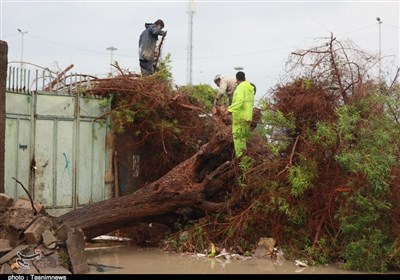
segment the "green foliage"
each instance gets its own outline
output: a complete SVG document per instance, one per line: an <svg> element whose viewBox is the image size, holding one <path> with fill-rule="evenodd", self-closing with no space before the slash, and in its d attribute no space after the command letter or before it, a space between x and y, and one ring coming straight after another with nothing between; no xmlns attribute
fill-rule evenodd
<svg viewBox="0 0 400 280"><path fill-rule="evenodd" d="M251 157L244 155L240 158L240 160L239 165L242 170L243 174L247 174L246 173L251 167L253 163L254 165L254 159L251 158Z"/></svg>
<svg viewBox="0 0 400 280"><path fill-rule="evenodd" d="M290 134L294 131L296 126L295 121L294 115L290 114L285 116L282 112L269 110L268 106L264 106L264 110L262 116L262 125L258 130L262 137L267 137L268 141L267 147L276 155L287 149L291 142Z"/></svg>
<svg viewBox="0 0 400 280"><path fill-rule="evenodd" d="M276 204L278 208L279 211L284 214L288 216L290 215L290 205L288 201L284 198L285 197L279 196L275 198L272 198L272 203Z"/></svg>
<svg viewBox="0 0 400 280"><path fill-rule="evenodd" d="M193 230L192 239L195 247L201 249L199 250L204 250L206 247L208 243L206 240L204 231L201 225L195 224Z"/></svg>
<svg viewBox="0 0 400 280"><path fill-rule="evenodd" d="M317 122L316 125L316 131L310 131L309 134L310 139L313 144L319 144L323 146L323 148L328 148L336 145L338 139L337 138L337 133L332 125L326 122Z"/></svg>
<svg viewBox="0 0 400 280"><path fill-rule="evenodd" d="M381 115L377 116L372 115L368 115L368 118L360 120L360 113L356 112L354 107L346 106L339 113L339 128L343 148L341 153L335 156L335 159L346 169L355 174L360 173L365 175L375 194L380 194L388 190L390 179L390 170L396 163L396 156L397 150L396 145L393 145L397 132L393 128L392 121L386 116ZM367 106L363 110L369 110ZM356 123L360 123L356 129Z"/></svg>
<svg viewBox="0 0 400 280"><path fill-rule="evenodd" d="M278 239L281 247L290 250L290 257L304 257L312 264L326 264L337 258L343 258L347 269L363 271L385 271L393 267L400 268L400 255L397 242L398 208L397 196L392 194L393 180L399 171L398 141L400 134L398 120L400 104L399 99L392 89L376 90L373 84L359 90L365 90L358 96L349 96L350 102L341 98L332 101L337 91L331 91L335 86L330 79L319 83L309 79L302 79L295 84L289 84L280 88L284 94L275 100L289 106L276 106L267 103L261 104L263 110L262 123L258 130L262 136L260 142L267 148L254 158L244 155L238 163L243 175L227 183L235 185L212 197L213 201L228 201L225 209L194 222L182 223L177 226L176 233L169 237L169 246L180 251L204 251L209 247L210 241L228 246L239 246L246 250L254 248L259 238L268 235ZM203 106L205 112L210 112L217 92L209 85L190 85L179 88L187 93L191 103ZM153 130L169 131L170 140L182 133L183 129L172 115L151 125ZM129 123L145 117L147 113L139 108L131 108L115 116ZM171 82L170 56L166 56L166 65L160 67L160 72ZM327 96L314 102L314 97ZM138 135L144 131L137 130Z"/></svg>
<svg viewBox="0 0 400 280"><path fill-rule="evenodd" d="M326 239L322 238L318 240L314 246L310 244L307 244L305 249L304 250L305 256L306 254L306 258L311 260L310 263L314 265L315 264L329 264L330 261L329 256L329 243Z"/></svg>
<svg viewBox="0 0 400 280"><path fill-rule="evenodd" d="M99 107L103 109L107 109L111 107L111 104L114 96L112 95L108 97L103 97L101 101L99 101Z"/></svg>
<svg viewBox="0 0 400 280"><path fill-rule="evenodd" d="M346 259L346 267L349 269L365 271L387 271L387 257L390 251L390 243L388 239L388 232L382 231L386 228L383 225L388 222L386 216L387 211L392 207L389 203L378 200L372 196L364 195L357 193L348 199L346 206L340 209L337 216L342 226L344 238L344 243L343 258Z"/></svg>
<svg viewBox="0 0 400 280"><path fill-rule="evenodd" d="M308 79L305 79L301 81L302 83L302 88L305 90L310 90L312 88L313 84L312 80Z"/></svg>
<svg viewBox="0 0 400 280"><path fill-rule="evenodd" d="M349 198L347 206L351 206L351 209L345 207L340 210L338 218L342 224L342 229L345 234L353 234L360 230L370 231L372 229L368 228L372 223L380 221L382 213L389 209L390 209L391 205L389 203L378 200L371 196L362 195L358 192ZM363 215L357 217L359 210L363 211Z"/></svg>
<svg viewBox="0 0 400 280"><path fill-rule="evenodd" d="M390 190L389 185L393 178L390 174L391 170L397 163L397 140L399 133L389 116L370 109L379 108L382 100L373 96L361 100L353 106L345 106L338 111L339 117L338 127L340 132L341 144L341 152L334 157L343 168L355 176L362 175L366 182L361 184L353 181L354 188L359 188L352 194L344 195L346 202L339 210L335 218L339 220L343 233L343 256L346 260L346 268L365 271L386 271L388 266L388 256L395 238L392 230L390 230L392 223L388 217L392 207L387 195Z"/></svg>
<svg viewBox="0 0 400 280"><path fill-rule="evenodd" d="M131 124L144 119L150 115L151 111L146 106L146 102L144 101L139 103L132 104L128 104L131 106L123 106L126 105L124 101L120 101L120 109L111 111L111 119L112 117L111 127L119 133L123 133L127 125ZM153 125L152 129L156 129L158 127ZM140 131L136 133L140 134Z"/></svg>
<svg viewBox="0 0 400 280"><path fill-rule="evenodd" d="M59 257L60 265L67 269L69 269L71 265L68 253L67 252L66 248L62 247L64 248L60 248L58 253Z"/></svg>
<svg viewBox="0 0 400 280"><path fill-rule="evenodd" d="M203 251L207 248L209 243L203 228L200 223L193 223L191 222L185 226L187 227L182 228L182 224L177 224L176 227L179 227L181 231L171 235L167 239L166 244L167 248L176 251L195 251L199 252Z"/></svg>
<svg viewBox="0 0 400 280"><path fill-rule="evenodd" d="M325 264L338 257L345 259L345 268L362 271L385 271L392 267L399 267L400 253L395 248L397 235L391 216L393 209L393 202L390 198L390 189L394 168L398 168L398 142L400 131L392 110L387 110L389 97L381 98L372 90L352 103L338 107L335 116L328 121L319 121L303 130L298 144L294 148L293 163L287 168L286 177L287 181L278 181L268 184L263 195L270 199L262 201L266 215L271 218L278 214L279 220L278 226L282 228L286 238L293 241L290 248L293 257L301 255L314 264ZM259 131L268 139L268 147L275 155L279 155L287 161L297 136L294 118L291 113L285 114L265 106L266 110L263 114L264 127ZM320 205L332 211L334 222L329 222L329 227L319 229L319 239L315 242L311 242L315 236L315 229L307 228L310 222L310 216L321 209L312 208L315 201L309 200L312 193L330 205ZM336 169L334 177L328 177L338 180L330 187L331 181L322 181L321 170L328 173ZM335 169L327 169L326 154L332 154L332 165ZM301 86L305 88L313 87L311 82L303 81ZM329 201L324 200L328 196L324 196L325 191L332 194ZM343 188L351 191L336 192L335 188ZM252 184L244 180L248 190L252 188ZM390 108L395 108L393 102ZM278 156L275 161L280 161ZM318 215L317 222L321 219Z"/></svg>
<svg viewBox="0 0 400 280"><path fill-rule="evenodd" d="M175 135L179 135L181 131L181 129L177 126L178 122L179 121L175 119L171 120L166 120L164 119L159 122L160 123L154 124L154 129L168 130L168 131L173 133Z"/></svg>
<svg viewBox="0 0 400 280"><path fill-rule="evenodd" d="M385 109L390 117L395 121L398 123L398 121L400 118L400 83L398 82L394 82L391 87L381 87L379 88L380 92L382 98L385 98Z"/></svg>
<svg viewBox="0 0 400 280"><path fill-rule="evenodd" d="M124 111L124 115L126 122L126 123L130 123L134 122L135 118L135 114L137 113L129 109L125 109Z"/></svg>
<svg viewBox="0 0 400 280"><path fill-rule="evenodd" d="M296 197L301 195L307 190L313 188L313 181L316 175L316 163L311 160L302 160L299 165L294 165L289 168L288 179L291 185L291 194Z"/></svg>
<svg viewBox="0 0 400 280"><path fill-rule="evenodd" d="M399 267L400 255L396 243L397 233L393 223L393 203L390 192L394 168L398 168L398 141L400 134L399 127L394 123L395 118L384 110L387 99L379 98L372 91L353 103L338 107L334 116L327 121L318 121L299 132L292 113L284 114L265 105L263 115L263 126L260 130L270 153L260 161L243 155L239 164L243 175L237 178L238 205L245 205L241 211L233 208L225 213L219 213L218 223L224 226L224 240L234 240L234 244L247 250L254 246L259 238L271 232L279 235L281 246L291 251L286 256L306 258L310 264L326 264L337 258L345 259L345 268L361 271L386 271L393 267ZM197 235L198 244L207 244L204 238L206 227L202 227L203 234ZM312 82L304 81L302 87L313 87ZM266 167L256 175L255 171L261 166ZM325 157L329 153L329 162ZM197 242L192 239L192 245ZM274 174L271 178L267 174Z"/></svg>
<svg viewBox="0 0 400 280"><path fill-rule="evenodd" d="M338 125L337 123L338 128L343 140L347 142L350 142L355 139L356 128L356 124L359 119L360 119L360 115L358 111L352 106L343 106L337 110L338 120Z"/></svg>
<svg viewBox="0 0 400 280"><path fill-rule="evenodd" d="M172 62L170 53L167 53L165 57L160 59L156 75L160 75L162 78L163 79L168 81L172 83L173 77L172 73L172 69L171 62Z"/></svg>
<svg viewBox="0 0 400 280"><path fill-rule="evenodd" d="M188 92L190 102L194 104L199 104L203 105L204 109L204 111L209 112L211 111L216 94L216 90L211 87L210 85L205 84L202 84L198 85L192 85L182 86L180 89Z"/></svg>

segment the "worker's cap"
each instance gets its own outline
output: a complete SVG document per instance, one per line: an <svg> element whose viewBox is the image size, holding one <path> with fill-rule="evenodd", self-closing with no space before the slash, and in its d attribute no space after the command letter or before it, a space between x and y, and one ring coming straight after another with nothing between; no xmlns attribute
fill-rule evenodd
<svg viewBox="0 0 400 280"><path fill-rule="evenodd" d="M222 75L221 74L217 74L214 78L214 82L219 81L217 80L221 79Z"/></svg>

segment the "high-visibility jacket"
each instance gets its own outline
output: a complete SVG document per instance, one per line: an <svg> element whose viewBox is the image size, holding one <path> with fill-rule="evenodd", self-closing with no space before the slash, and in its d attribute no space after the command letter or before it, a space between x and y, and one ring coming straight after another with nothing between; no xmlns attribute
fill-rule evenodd
<svg viewBox="0 0 400 280"><path fill-rule="evenodd" d="M232 117L233 121L237 120L241 120L252 121L253 114L254 98L254 88L249 81L242 81L237 87L233 95L232 104L228 107L228 111L232 113Z"/></svg>
<svg viewBox="0 0 400 280"><path fill-rule="evenodd" d="M228 107L228 111L232 113L232 132L235 149L236 158L242 155L244 149L246 149L246 141L250 132L250 123L253 117L254 95L254 88L249 81L244 81L239 84L234 92L233 97L232 104Z"/></svg>

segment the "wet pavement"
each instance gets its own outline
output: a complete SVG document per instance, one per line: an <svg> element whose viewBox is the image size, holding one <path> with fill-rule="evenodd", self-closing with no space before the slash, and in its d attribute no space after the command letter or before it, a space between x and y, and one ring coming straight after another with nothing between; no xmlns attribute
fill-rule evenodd
<svg viewBox="0 0 400 280"><path fill-rule="evenodd" d="M194 274L361 274L357 272L345 270L338 267L329 265L312 267L311 266L303 267L296 266L295 262L287 261L275 261L268 259L253 258L245 260L236 260L232 259L200 257L193 254L189 254L171 253L151 248L143 248L129 247L125 246L120 246L97 248L87 248L86 253L90 267L90 274Z"/></svg>

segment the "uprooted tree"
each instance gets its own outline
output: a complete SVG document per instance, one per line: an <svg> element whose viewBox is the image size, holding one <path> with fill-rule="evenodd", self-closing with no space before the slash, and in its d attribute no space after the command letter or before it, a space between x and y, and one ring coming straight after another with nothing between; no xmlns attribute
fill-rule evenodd
<svg viewBox="0 0 400 280"><path fill-rule="evenodd" d="M141 188L132 194L92 204L87 207L72 211L63 216L62 219L75 226L82 228L89 239L119 228L137 223L144 220L151 221L162 221L162 215L169 214L180 208L185 207L197 208L205 212L214 212L223 207L224 203L213 202L212 196L225 187L228 181L235 177L231 152L231 142L230 126L226 126L193 156L179 164L159 179Z"/></svg>
<svg viewBox="0 0 400 280"><path fill-rule="evenodd" d="M132 142L132 146L138 146L142 149L148 150L153 159L147 155L147 162L141 164L147 167L148 173L158 174L161 178L152 182L141 188L132 194L92 204L87 207L75 210L61 217L71 225L82 228L87 238L91 238L145 220L156 221L168 220L170 214L182 207L196 208L204 212L214 212L223 207L224 203L215 198L216 193L230 186L229 182L237 176L236 163L233 159L232 140L230 120L228 113L221 108L218 112L218 117L209 115L195 101L197 96L190 96L185 88L173 92L168 81L161 75L157 76L139 78L134 75L122 73L116 78L99 81L91 91L92 94L106 95L114 94L112 117L115 131L128 132L135 136L136 141ZM175 167L169 168L173 162L178 162ZM207 144L198 145L203 142Z"/></svg>
<svg viewBox="0 0 400 280"><path fill-rule="evenodd" d="M181 207L201 209L203 215L196 221L181 226L190 236L184 240L170 236L174 249L201 250L208 247L211 242L225 248L233 248L243 252L252 249L260 237L272 236L287 255L307 258L310 263L327 263L336 260L345 260L347 268L368 271L381 271L400 268L399 238L400 218L399 113L399 85L397 81L399 71L383 80L374 78L373 70L377 63L376 58L357 49L348 42L342 43L332 36L315 48L293 52L288 61L288 80L276 86L271 93L271 99L261 104L262 118L249 144L247 154L240 162L232 161L231 139L229 122L218 117L199 120L199 105L189 101L189 94L184 91L172 91L168 83L149 81L146 87L165 86L166 94L156 94L137 81L139 89L132 91L134 80L122 75L112 80L127 79L120 87L104 84L92 90L117 96L114 109L129 108L130 113L115 109L117 123L132 131L138 130L139 143L154 143L160 158L177 149L179 143L184 155L173 168L172 161L164 159L165 167L158 178L130 195L92 204L84 208L75 210L61 217L65 221L82 228L88 237L143 221L164 221ZM199 148L187 139L201 139L205 144ZM147 100L144 110L137 107L143 100ZM134 113L134 120L125 118ZM149 97L142 92L152 92ZM129 104L135 94L137 99Z"/></svg>

